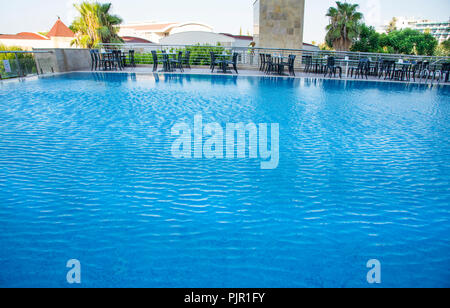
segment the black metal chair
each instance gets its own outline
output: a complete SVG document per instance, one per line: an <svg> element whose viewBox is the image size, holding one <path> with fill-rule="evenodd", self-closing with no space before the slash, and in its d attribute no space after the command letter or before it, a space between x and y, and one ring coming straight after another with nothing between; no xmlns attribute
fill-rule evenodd
<svg viewBox="0 0 450 308"><path fill-rule="evenodd" d="M260 71L264 71L266 66L266 55L264 53L260 53L262 54L259 54L260 58L260 65L259 69Z"/></svg>
<svg viewBox="0 0 450 308"><path fill-rule="evenodd" d="M187 68L191 69L190 64L190 57L191 51L187 50L185 53L185 56L183 62L185 68Z"/></svg>
<svg viewBox="0 0 450 308"><path fill-rule="evenodd" d="M133 50L129 50L128 54L128 58L129 64L131 67L136 67L135 60L135 51Z"/></svg>
<svg viewBox="0 0 450 308"><path fill-rule="evenodd" d="M289 55L288 60L288 62L282 62L278 64L280 69L280 76L283 72L284 67L288 67L289 74L292 76L295 76L294 66L296 57L296 55Z"/></svg>
<svg viewBox="0 0 450 308"><path fill-rule="evenodd" d="M157 52L154 50L151 51L153 63L153 72L156 72L157 71L159 62Z"/></svg>
<svg viewBox="0 0 450 308"><path fill-rule="evenodd" d="M179 68L181 72L184 72L183 65L183 55L182 51L179 51L178 54L178 58L176 59L170 59L170 65L172 70L177 70L175 69Z"/></svg>
<svg viewBox="0 0 450 308"><path fill-rule="evenodd" d="M163 50L162 55L163 71L166 72L171 72L172 70L169 55L164 51Z"/></svg>
<svg viewBox="0 0 450 308"><path fill-rule="evenodd" d="M225 61L217 59L215 53L211 51L210 54L211 60L211 64L210 66L211 72L214 72L215 66L223 67Z"/></svg>
<svg viewBox="0 0 450 308"><path fill-rule="evenodd" d="M312 56L304 56L305 67L304 70L305 73L309 73L313 71L313 61Z"/></svg>
<svg viewBox="0 0 450 308"><path fill-rule="evenodd" d="M441 71L442 79L443 79L445 83L449 82L450 74L450 63L443 63L442 66Z"/></svg>
<svg viewBox="0 0 450 308"><path fill-rule="evenodd" d="M235 71L237 75L238 74L237 63L239 54L236 52L234 52L232 58L232 60L225 60L224 63L224 70L225 72L228 66L228 65L232 65L232 66Z"/></svg>
<svg viewBox="0 0 450 308"><path fill-rule="evenodd" d="M91 61L92 65L91 63L91 71L97 70L98 66L98 58L96 54L96 50L91 49L90 51Z"/></svg>
<svg viewBox="0 0 450 308"><path fill-rule="evenodd" d="M339 71L339 77L342 78L342 67L336 65L336 61L334 57L328 57L327 61L327 65L326 65L324 77L326 77L328 74L331 78L332 74L336 77L336 73L338 69Z"/></svg>
<svg viewBox="0 0 450 308"><path fill-rule="evenodd" d="M398 80L401 81L409 81L411 78L412 69L413 65L409 63L405 64L401 64L401 68L397 69L394 70L392 79Z"/></svg>
<svg viewBox="0 0 450 308"><path fill-rule="evenodd" d="M278 66L276 62L275 61L274 57L270 54L266 54L266 65L265 72L266 74L270 74L277 73L278 71Z"/></svg>
<svg viewBox="0 0 450 308"><path fill-rule="evenodd" d="M348 72L346 73L352 78L353 78L353 74L355 74L355 78L361 77L365 76L367 80L370 70L370 62L368 58L362 58L364 59L360 59L360 60L357 67L350 67Z"/></svg>
<svg viewBox="0 0 450 308"><path fill-rule="evenodd" d="M380 78L384 77L385 80L393 78L396 66L395 60L382 60L382 61L378 77Z"/></svg>
<svg viewBox="0 0 450 308"><path fill-rule="evenodd" d="M112 68L114 68L114 70L123 70L122 63L121 55L121 51L119 50L114 50L112 51L111 64Z"/></svg>
<svg viewBox="0 0 450 308"><path fill-rule="evenodd" d="M107 51L104 53L100 53L98 54L101 67L104 70L112 70L113 64L113 55L111 51Z"/></svg>

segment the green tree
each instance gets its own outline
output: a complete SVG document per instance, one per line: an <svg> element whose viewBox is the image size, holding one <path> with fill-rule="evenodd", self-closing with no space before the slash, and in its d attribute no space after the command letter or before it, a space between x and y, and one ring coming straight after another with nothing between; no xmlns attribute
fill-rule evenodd
<svg viewBox="0 0 450 308"><path fill-rule="evenodd" d="M380 44L381 36L375 29L374 27L365 25L366 24L361 24L358 37L349 50L356 52L376 52L374 53L382 52L382 48Z"/></svg>
<svg viewBox="0 0 450 308"><path fill-rule="evenodd" d="M435 56L450 56L450 39L443 42L436 48L435 52Z"/></svg>
<svg viewBox="0 0 450 308"><path fill-rule="evenodd" d="M381 35L381 45L383 49L390 53L405 54L428 55L433 55L438 44L437 40L430 34L424 33L417 30L413 30L408 28L409 29L397 30L393 31L387 34Z"/></svg>
<svg viewBox="0 0 450 308"><path fill-rule="evenodd" d="M80 47L91 48L101 43L120 43L124 41L118 36L118 26L122 23L122 19L119 17L110 13L112 5L111 3L102 4L97 2L82 2L84 3L74 5L80 14L80 16L75 19L70 27L75 33L75 38L72 42L72 45L76 45Z"/></svg>
<svg viewBox="0 0 450 308"><path fill-rule="evenodd" d="M34 60L33 55L29 53L17 53L17 59L15 53L0 53L0 79L8 78L8 76L13 75L19 72L19 64L22 72L36 73L36 68ZM25 51L21 48L16 46L7 46L0 44L0 51ZM5 60L9 60L11 68L13 73L6 73L3 63L1 63Z"/></svg>
<svg viewBox="0 0 450 308"><path fill-rule="evenodd" d="M356 4L344 3L337 1L336 3L337 7L330 7L326 15L326 16L330 18L330 23L326 28L327 32L326 37L326 41L329 47L331 47L339 51L348 51L352 45L353 41L357 38L360 26L360 23L363 18L363 14L357 11L360 5Z"/></svg>

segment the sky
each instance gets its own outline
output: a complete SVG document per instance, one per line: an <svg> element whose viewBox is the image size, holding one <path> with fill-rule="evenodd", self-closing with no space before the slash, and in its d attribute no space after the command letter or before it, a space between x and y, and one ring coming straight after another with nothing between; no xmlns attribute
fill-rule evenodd
<svg viewBox="0 0 450 308"><path fill-rule="evenodd" d="M113 13L117 14L123 18L125 23L146 21L179 22L195 21L205 23L213 27L215 32L225 32L235 34L239 34L241 28L245 34L252 34L253 24L253 0L107 0L103 0L99 2L111 2L113 6ZM59 15L65 24L70 25L76 14L73 4L76 0L18 0L12 1L0 0L0 34L12 34L20 32L41 32L49 31ZM395 16L409 16L441 21L450 20L450 0L354 0L349 2L360 4L360 11L364 14L366 23L375 26L379 25ZM318 43L323 42L328 21L325 15L328 8L336 3L332 0L306 0L305 14L304 41L310 43L314 41Z"/></svg>

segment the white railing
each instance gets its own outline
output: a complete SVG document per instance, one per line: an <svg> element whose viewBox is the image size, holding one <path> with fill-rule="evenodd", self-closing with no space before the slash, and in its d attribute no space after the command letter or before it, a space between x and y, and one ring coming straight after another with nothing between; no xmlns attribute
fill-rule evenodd
<svg viewBox="0 0 450 308"><path fill-rule="evenodd" d="M367 58L374 62L382 59L400 61L398 60L413 62L424 61L428 62L432 65L440 65L443 63L450 62L450 57L425 56L381 53L355 52L326 51L320 50L294 49L266 48L234 47L199 45L168 45L146 44L103 44L100 48L107 49L121 49L126 53L130 50L134 50L135 54L136 64L153 64L152 51L162 52L163 51L183 51L190 50L191 54L190 65L209 65L210 61L210 51L219 52L224 51L228 53L237 52L239 55L238 61L239 65L251 68L258 68L260 65L260 54L272 54L284 56L292 55L296 55L296 68L301 68L305 63L305 57L310 56L315 60L320 59L322 60L330 56L335 57L336 61L343 66L355 65L363 58Z"/></svg>

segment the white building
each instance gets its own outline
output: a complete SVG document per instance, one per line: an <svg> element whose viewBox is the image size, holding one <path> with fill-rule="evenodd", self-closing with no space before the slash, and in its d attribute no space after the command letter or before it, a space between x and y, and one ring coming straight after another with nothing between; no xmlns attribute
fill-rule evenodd
<svg viewBox="0 0 450 308"><path fill-rule="evenodd" d="M124 25L120 26L119 36L124 36L135 37L143 39L148 40L155 43L159 43L162 38L179 33L188 32L213 32L213 28L208 25L196 22L178 23L161 23L151 22L149 23L137 23Z"/></svg>
<svg viewBox="0 0 450 308"><path fill-rule="evenodd" d="M70 44L74 38L74 34L59 18L50 31L45 35L37 33L29 32L24 32L16 34L11 35L7 34L0 34L0 44L4 45L8 47L20 47L25 50L31 50L34 48L71 48Z"/></svg>
<svg viewBox="0 0 450 308"><path fill-rule="evenodd" d="M432 35L441 43L446 40L450 39L450 20L445 22L437 22L425 19L418 18L412 17L396 17L396 23L395 25L398 30L402 30L408 28L421 31L423 33L428 32ZM385 24L377 28L377 31L381 33L386 33L389 26L390 20L389 22L385 22Z"/></svg>
<svg viewBox="0 0 450 308"><path fill-rule="evenodd" d="M254 43L254 37L252 36L234 35L226 33L200 32L186 32L174 34L167 37L161 39L159 43L163 45L209 45L214 46L218 45L228 47L248 48L253 41ZM303 49L313 51L317 51L321 49L319 47L311 44L303 43Z"/></svg>
<svg viewBox="0 0 450 308"><path fill-rule="evenodd" d="M253 37L249 36L240 36L223 33L206 32L198 31L190 31L188 32L176 33L161 39L159 43L163 45L198 45L196 44L205 45L210 45L214 46L218 45L226 47L248 47L253 40Z"/></svg>
<svg viewBox="0 0 450 308"><path fill-rule="evenodd" d="M423 32L428 32L432 35L441 43L449 39L450 39L450 20L446 22L435 22L429 21L419 22L417 23L415 28L420 31Z"/></svg>

